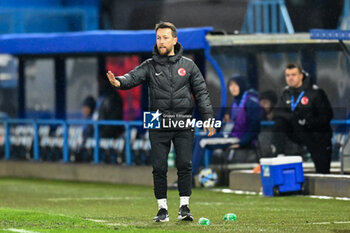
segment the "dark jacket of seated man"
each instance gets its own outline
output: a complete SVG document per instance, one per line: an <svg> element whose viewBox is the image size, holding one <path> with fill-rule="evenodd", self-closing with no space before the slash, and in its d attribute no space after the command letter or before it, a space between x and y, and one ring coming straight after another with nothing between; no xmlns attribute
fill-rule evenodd
<svg viewBox="0 0 350 233"><path fill-rule="evenodd" d="M333 116L333 112L329 101L324 91L316 85L312 85L308 76L303 73L301 68L294 64L289 64L285 70L285 76L287 85L282 92L275 110L275 116L274 135L272 143L275 148L275 154L285 154L285 142L286 137L298 144L306 146L312 157L317 173L330 173L331 154L332 146L331 142L332 134L332 129L330 123Z"/></svg>

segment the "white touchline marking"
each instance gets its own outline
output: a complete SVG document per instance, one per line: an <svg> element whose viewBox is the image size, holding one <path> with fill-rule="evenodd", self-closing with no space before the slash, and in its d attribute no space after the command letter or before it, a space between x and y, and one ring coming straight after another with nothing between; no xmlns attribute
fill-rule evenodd
<svg viewBox="0 0 350 233"><path fill-rule="evenodd" d="M350 177L348 175L344 175L330 174L308 174L305 176L312 177L323 177L330 178L328 177L335 178L339 178L350 179Z"/></svg>
<svg viewBox="0 0 350 233"><path fill-rule="evenodd" d="M212 189L210 190L215 192L230 193L239 194L254 195L262 195L262 192L245 191L241 190L222 189L221 189ZM326 196L308 195L300 195L302 196L319 199L333 199L337 200L350 201L350 197L336 197Z"/></svg>
<svg viewBox="0 0 350 233"><path fill-rule="evenodd" d="M242 194L251 195L262 195L262 192L258 192L248 191L239 190L223 189L212 189L212 191L226 193Z"/></svg>
<svg viewBox="0 0 350 233"><path fill-rule="evenodd" d="M97 219L84 219L86 220L95 222L104 224L108 226L128 226L127 224L117 223L108 222L107 220Z"/></svg>
<svg viewBox="0 0 350 233"><path fill-rule="evenodd" d="M350 198L348 197L338 197L334 198L337 200L341 200L350 201Z"/></svg>
<svg viewBox="0 0 350 233"><path fill-rule="evenodd" d="M262 195L262 192L245 191L241 190L222 189L211 189L211 191L226 193L242 194L251 195ZM302 196L319 199L332 199L339 200L350 201L350 197L336 197L326 196L308 195L300 195Z"/></svg>
<svg viewBox="0 0 350 233"><path fill-rule="evenodd" d="M108 223L105 225L110 226L129 226L127 224L117 223Z"/></svg>
<svg viewBox="0 0 350 233"><path fill-rule="evenodd" d="M100 223L106 223L107 221L106 220L92 219L85 219L87 220Z"/></svg>
<svg viewBox="0 0 350 233"><path fill-rule="evenodd" d="M350 221L336 221L332 222L320 222L310 223L313 224L319 225L332 224L350 224Z"/></svg>
<svg viewBox="0 0 350 233"><path fill-rule="evenodd" d="M3 229L5 230L13 232L24 233L40 233L38 232L30 231L22 229L8 228L10 229Z"/></svg>
<svg viewBox="0 0 350 233"><path fill-rule="evenodd" d="M335 197L327 196L323 196L309 195L308 197L312 198L321 199L332 199L339 200L350 201L350 198L346 197Z"/></svg>
<svg viewBox="0 0 350 233"><path fill-rule="evenodd" d="M46 200L51 201L78 201L83 200L83 201L100 200L131 200L142 199L139 197L84 197L74 198L68 197L66 198L49 198Z"/></svg>
<svg viewBox="0 0 350 233"><path fill-rule="evenodd" d="M213 205L227 205L227 203L225 202L197 202L197 204L202 205L208 205L206 206Z"/></svg>
<svg viewBox="0 0 350 233"><path fill-rule="evenodd" d="M217 191L225 193L234 193L234 191L230 189L221 189L217 190Z"/></svg>
<svg viewBox="0 0 350 233"><path fill-rule="evenodd" d="M323 196L311 195L308 197L312 198L323 199L333 199L333 197L327 196Z"/></svg>

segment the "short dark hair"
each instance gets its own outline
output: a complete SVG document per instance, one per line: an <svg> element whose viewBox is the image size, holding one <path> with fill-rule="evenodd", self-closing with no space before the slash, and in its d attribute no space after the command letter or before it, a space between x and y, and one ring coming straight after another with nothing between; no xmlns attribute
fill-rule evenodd
<svg viewBox="0 0 350 233"><path fill-rule="evenodd" d="M158 29L166 28L170 28L172 32L172 35L174 38L177 37L177 29L174 24L173 24L169 22L161 22L163 21L159 22L157 25L156 23L155 30L157 33Z"/></svg>
<svg viewBox="0 0 350 233"><path fill-rule="evenodd" d="M273 90L266 90L268 91L261 92L259 95L259 100L261 100L265 99L270 101L273 107L274 106L277 104L278 98L276 94Z"/></svg>
<svg viewBox="0 0 350 233"><path fill-rule="evenodd" d="M93 112L94 112L96 104L96 102L94 98L95 97L90 96L86 97L83 101L82 106L86 106L90 108L92 113Z"/></svg>
<svg viewBox="0 0 350 233"><path fill-rule="evenodd" d="M293 69L297 68L300 73L303 73L303 71L302 67L296 64L292 63L290 65L289 63L286 67L286 69Z"/></svg>

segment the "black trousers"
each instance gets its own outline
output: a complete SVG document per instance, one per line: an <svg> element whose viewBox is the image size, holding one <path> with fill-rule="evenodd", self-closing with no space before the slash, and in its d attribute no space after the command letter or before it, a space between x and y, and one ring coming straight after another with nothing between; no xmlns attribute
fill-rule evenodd
<svg viewBox="0 0 350 233"><path fill-rule="evenodd" d="M307 132L300 128L293 127L288 121L279 119L275 121L274 130L274 134L272 139L272 143L276 148L276 154L285 154L284 148L287 137L292 141L300 145L305 145L310 153L316 169L316 173L321 173L326 174L330 173L330 167L332 150L332 146L331 139L332 135L331 132Z"/></svg>
<svg viewBox="0 0 350 233"><path fill-rule="evenodd" d="M193 130L187 129L189 130L175 130L171 131L159 130L150 130L149 134L151 145L151 152L153 171L154 189L155 197L158 199L167 198L167 186L168 156L171 145L171 141L173 142L176 156L175 157L175 163L177 170L179 196L190 196L192 191L192 164L191 159L193 146L194 134Z"/></svg>

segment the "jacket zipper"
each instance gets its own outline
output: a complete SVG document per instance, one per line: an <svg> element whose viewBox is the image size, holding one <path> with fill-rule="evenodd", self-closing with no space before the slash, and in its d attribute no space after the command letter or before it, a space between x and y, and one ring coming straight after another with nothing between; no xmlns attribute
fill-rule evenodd
<svg viewBox="0 0 350 233"><path fill-rule="evenodd" d="M170 109L173 110L173 94L174 90L172 78L172 72L171 74L170 64L167 64L168 69L169 73L169 79L171 88L170 103Z"/></svg>

